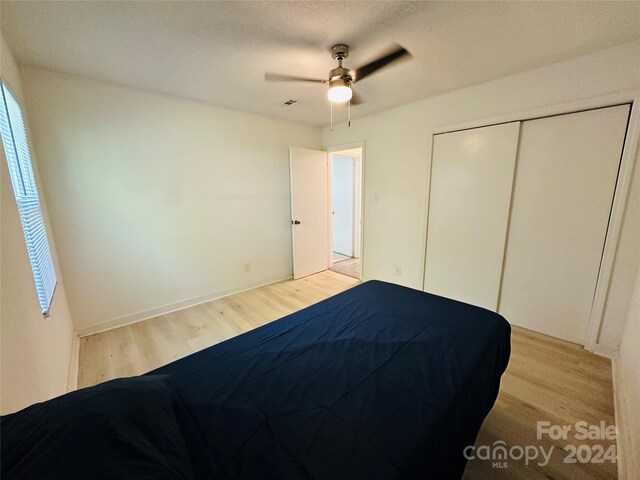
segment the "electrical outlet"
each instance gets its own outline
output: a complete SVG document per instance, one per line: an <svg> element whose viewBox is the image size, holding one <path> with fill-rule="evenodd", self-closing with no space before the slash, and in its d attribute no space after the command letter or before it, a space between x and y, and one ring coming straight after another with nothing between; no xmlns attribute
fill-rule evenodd
<svg viewBox="0 0 640 480"><path fill-rule="evenodd" d="M247 273L251 271L251 265L250 263L246 263L244 266L244 272L246 272Z"/></svg>
<svg viewBox="0 0 640 480"><path fill-rule="evenodd" d="M402 267L398 266L396 268L396 275L400 276L401 274L402 276Z"/></svg>

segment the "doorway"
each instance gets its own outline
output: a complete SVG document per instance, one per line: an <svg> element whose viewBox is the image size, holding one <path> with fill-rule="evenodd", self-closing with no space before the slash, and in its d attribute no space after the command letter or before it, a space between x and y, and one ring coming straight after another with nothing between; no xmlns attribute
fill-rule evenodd
<svg viewBox="0 0 640 480"><path fill-rule="evenodd" d="M331 271L359 279L361 278L362 196L362 147L347 150L337 151L329 153L330 168L331 194L330 198L331 212L330 259Z"/></svg>

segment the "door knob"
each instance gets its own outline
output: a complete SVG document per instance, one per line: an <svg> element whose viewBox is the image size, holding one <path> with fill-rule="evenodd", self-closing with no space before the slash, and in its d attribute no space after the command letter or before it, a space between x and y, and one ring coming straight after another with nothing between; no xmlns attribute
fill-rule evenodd
<svg viewBox="0 0 640 480"><path fill-rule="evenodd" d="M299 225L301 222L297 220L292 220L291 223L293 225Z"/></svg>

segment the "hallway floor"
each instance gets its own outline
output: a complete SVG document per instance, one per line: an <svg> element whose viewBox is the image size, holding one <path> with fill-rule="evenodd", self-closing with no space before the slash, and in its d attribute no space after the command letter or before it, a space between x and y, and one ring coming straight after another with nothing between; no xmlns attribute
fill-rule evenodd
<svg viewBox="0 0 640 480"><path fill-rule="evenodd" d="M359 279L361 272L361 262L360 258L351 257L347 257L337 253L335 251L333 255L334 259L334 263L330 270L334 272L354 278Z"/></svg>

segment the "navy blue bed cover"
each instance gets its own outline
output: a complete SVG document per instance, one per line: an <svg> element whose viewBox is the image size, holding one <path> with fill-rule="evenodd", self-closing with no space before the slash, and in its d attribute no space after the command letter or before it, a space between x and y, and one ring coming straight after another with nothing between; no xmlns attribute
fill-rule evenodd
<svg viewBox="0 0 640 480"><path fill-rule="evenodd" d="M501 316L488 310L385 282L370 281L279 320L189 356L149 373L170 375L171 385L183 403L192 424L186 442L199 458L196 467L201 478L226 479L460 479L465 468L464 447L473 444L483 420L493 406L510 353L510 326Z"/></svg>

